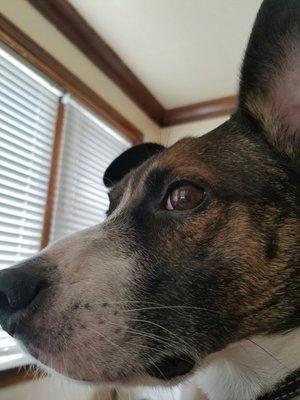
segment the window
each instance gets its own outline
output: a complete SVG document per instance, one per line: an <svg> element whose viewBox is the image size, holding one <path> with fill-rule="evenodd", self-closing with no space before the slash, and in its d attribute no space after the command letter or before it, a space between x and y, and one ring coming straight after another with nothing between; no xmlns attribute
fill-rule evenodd
<svg viewBox="0 0 300 400"><path fill-rule="evenodd" d="M102 182L102 177L109 163L130 146L129 142L106 125L97 117L74 99L67 95L64 99L65 107L65 115L63 131L63 143L62 147L55 205L51 234L51 240L55 240L73 232L99 223L104 219L108 204L108 198Z"/></svg>
<svg viewBox="0 0 300 400"><path fill-rule="evenodd" d="M7 268L22 260L35 254L40 248L45 213L58 108L59 103L62 99L64 106L63 140L59 157L59 167L54 207L52 216L51 241L68 234L100 222L104 217L108 204L106 192L102 185L102 175L108 164L123 151L132 144L128 141L80 103L39 73L4 46L0 46L0 269ZM10 368L28 363L30 359L20 349L16 342L0 328L0 370Z"/></svg>

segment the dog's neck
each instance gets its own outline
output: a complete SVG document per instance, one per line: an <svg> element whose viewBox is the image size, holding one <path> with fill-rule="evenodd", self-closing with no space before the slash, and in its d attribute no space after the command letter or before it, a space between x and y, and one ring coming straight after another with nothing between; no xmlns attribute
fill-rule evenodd
<svg viewBox="0 0 300 400"><path fill-rule="evenodd" d="M273 390L275 386L300 367L300 328L290 332L280 335L255 337L250 340L244 340L208 357L197 378L200 388L206 393L210 400L253 400L266 393Z"/></svg>

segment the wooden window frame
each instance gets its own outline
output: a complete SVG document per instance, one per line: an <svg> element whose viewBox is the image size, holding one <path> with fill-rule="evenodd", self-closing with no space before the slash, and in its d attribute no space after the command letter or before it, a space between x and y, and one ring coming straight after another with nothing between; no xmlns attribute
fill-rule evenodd
<svg viewBox="0 0 300 400"><path fill-rule="evenodd" d="M134 144L140 144L143 140L143 134L129 121L111 106L95 92L29 37L0 13L0 41L15 52L58 85L66 92L71 94L79 100L106 122L121 133ZM41 239L41 248L46 247L49 241L54 201L55 189L57 177L59 156L62 142L62 133L64 114L64 103L60 97L57 114L48 188ZM40 375L38 371L37 373L28 372L25 367L1 371L0 374L0 388L31 380Z"/></svg>
<svg viewBox="0 0 300 400"><path fill-rule="evenodd" d="M45 373L37 369L35 372L31 371L26 366L24 367L16 368L0 371L0 390L3 388L17 384L29 381L36 380L40 377L44 376L46 374Z"/></svg>
<svg viewBox="0 0 300 400"><path fill-rule="evenodd" d="M44 212L44 217L40 245L41 250L48 245L50 239L51 225L54 206L55 196L55 191L58 173L59 159L62 141L63 125L64 120L65 108L62 97L61 97L58 104L55 129L53 146L52 153L49 178L47 195L46 200L46 204Z"/></svg>

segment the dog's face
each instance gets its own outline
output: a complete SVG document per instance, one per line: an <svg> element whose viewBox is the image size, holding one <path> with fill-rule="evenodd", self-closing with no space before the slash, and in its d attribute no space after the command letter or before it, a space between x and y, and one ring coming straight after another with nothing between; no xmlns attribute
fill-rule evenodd
<svg viewBox="0 0 300 400"><path fill-rule="evenodd" d="M41 286L37 301L30 311L18 311L19 324L15 322L7 309L1 314L4 327L22 341L29 352L43 363L75 379L97 382L114 382L156 384L178 381L200 367L205 357L233 342L258 334L271 334L293 329L299 325L299 146L300 116L299 75L295 76L300 67L290 50L297 48L295 41L300 32L300 21L292 17L300 11L299 1L287 0L288 28L278 31L281 52L263 49L255 53L262 36L266 36L270 28L276 36L274 28L263 23L270 11L286 24L286 15L277 7L282 1L269 0L264 3L249 44L243 69L239 109L228 122L203 137L184 139L168 149L159 146L145 145L130 149L112 164L105 176L105 183L110 186L110 206L104 223L66 238L48 247L30 262L30 272L47 284ZM267 81L267 68L277 55L279 68L271 67ZM294 44L285 45L292 37ZM258 76L252 74L256 65Z"/></svg>

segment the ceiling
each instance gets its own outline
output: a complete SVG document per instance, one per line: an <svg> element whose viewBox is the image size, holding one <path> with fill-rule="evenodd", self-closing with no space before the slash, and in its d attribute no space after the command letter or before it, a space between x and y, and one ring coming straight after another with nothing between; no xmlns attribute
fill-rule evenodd
<svg viewBox="0 0 300 400"><path fill-rule="evenodd" d="M123 0L68 0L88 23L113 49L163 106L167 109L236 94L240 63L255 16L262 0Z"/></svg>

